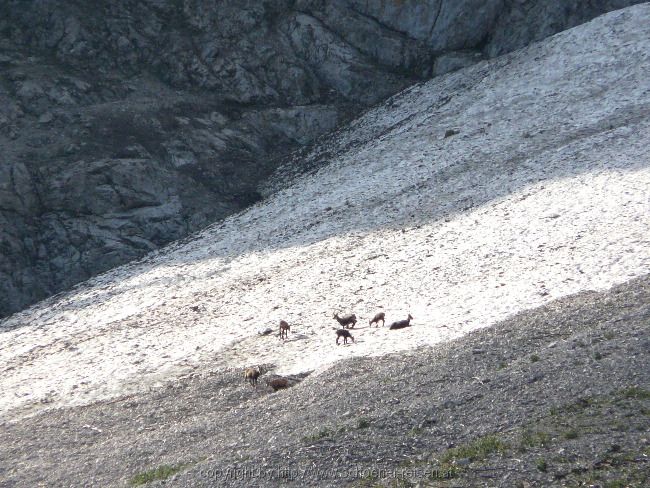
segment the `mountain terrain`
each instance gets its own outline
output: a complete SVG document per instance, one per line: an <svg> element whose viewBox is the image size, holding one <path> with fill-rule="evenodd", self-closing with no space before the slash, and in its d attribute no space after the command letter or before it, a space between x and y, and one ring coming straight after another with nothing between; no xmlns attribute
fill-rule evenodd
<svg viewBox="0 0 650 488"><path fill-rule="evenodd" d="M650 344L649 286L650 264L650 3L614 12L521 49L409 87L279 165L260 192L266 198L190 236L47 299L0 322L0 389L11 394L0 397L0 481L8 486L128 486L277 486L278 482L302 486L643 486L649 480ZM336 344L334 312L353 312L360 318L348 344ZM243 381L242 368L259 365L265 370L256 389ZM284 377L291 388L274 393L265 381ZM412 327L389 331L388 323L413 315ZM367 322L378 311L386 312L387 326L372 327ZM280 319L291 324L288 340L280 340L276 332Z"/></svg>
<svg viewBox="0 0 650 488"><path fill-rule="evenodd" d="M62 408L15 422L3 422L0 431L1 478L3 486L198 486L286 486L416 487L527 487L574 486L643 488L650 480L650 339L650 278L649 274L603 292L584 292L554 301L453 341L377 358L349 358L319 374L293 377L294 387L276 392L261 383L255 389L243 383L240 368L211 368L138 393L74 408Z"/></svg>
<svg viewBox="0 0 650 488"><path fill-rule="evenodd" d="M522 0L397 0L374 2L354 0L291 0L255 1L156 0L103 2L83 0L5 0L0 6L0 267L0 316L5 316L28 305L200 229L261 199L267 178L292 150L301 149L376 103L414 83L521 47L613 9L639 2L630 0L594 0L577 2Z"/></svg>

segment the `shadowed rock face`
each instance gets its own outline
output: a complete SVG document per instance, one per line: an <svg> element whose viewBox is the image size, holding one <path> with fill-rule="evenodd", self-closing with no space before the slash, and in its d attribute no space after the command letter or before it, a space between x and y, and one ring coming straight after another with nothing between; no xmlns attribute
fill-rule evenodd
<svg viewBox="0 0 650 488"><path fill-rule="evenodd" d="M417 80L466 66L483 58L507 52L608 11L638 2L597 0L587 2L476 0L383 1L237 0L210 2L203 0L118 0L111 2L13 0L0 4L0 285L0 317L183 236L258 200L263 182L287 153L307 144L355 114Z"/></svg>

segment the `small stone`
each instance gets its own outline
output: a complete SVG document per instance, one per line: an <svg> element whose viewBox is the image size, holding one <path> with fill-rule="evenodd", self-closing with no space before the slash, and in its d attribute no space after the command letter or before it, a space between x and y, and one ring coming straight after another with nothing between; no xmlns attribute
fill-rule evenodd
<svg viewBox="0 0 650 488"><path fill-rule="evenodd" d="M54 115L50 112L46 112L39 117L38 122L40 124L48 124L54 120Z"/></svg>

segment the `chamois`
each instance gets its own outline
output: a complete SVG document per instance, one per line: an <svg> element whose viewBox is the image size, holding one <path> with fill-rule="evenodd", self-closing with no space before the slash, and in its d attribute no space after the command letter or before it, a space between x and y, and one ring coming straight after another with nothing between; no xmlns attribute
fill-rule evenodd
<svg viewBox="0 0 650 488"><path fill-rule="evenodd" d="M251 368L246 368L244 371L244 377L245 381L248 381L251 385L252 386L256 386L258 377L262 374L261 367L257 366L259 367Z"/></svg>
<svg viewBox="0 0 650 488"><path fill-rule="evenodd" d="M336 344L339 345L339 340L342 336L344 340L344 344L348 344L347 343L348 338L352 339L352 342L355 342L354 338L349 331L350 330L342 329L337 329L336 332L337 337L336 340Z"/></svg>
<svg viewBox="0 0 650 488"><path fill-rule="evenodd" d="M282 320L281 319L279 328L280 330L280 338L285 340L288 336L288 332L290 331L290 326L286 321Z"/></svg>
<svg viewBox="0 0 650 488"><path fill-rule="evenodd" d="M268 385L273 388L274 391L279 391L277 390L288 388L289 386L289 381L285 378L281 377L277 377L267 381L267 385Z"/></svg>
<svg viewBox="0 0 650 488"><path fill-rule="evenodd" d="M356 325L357 319L356 315L354 314L344 315L346 316L340 317L338 316L338 312L333 315L334 320L335 318L343 328L352 328Z"/></svg>
<svg viewBox="0 0 650 488"><path fill-rule="evenodd" d="M404 328L410 326L410 321L414 318L409 314L407 319L398 321L392 323L389 327L390 330L394 330Z"/></svg>
<svg viewBox="0 0 650 488"><path fill-rule="evenodd" d="M379 312L370 320L369 324L370 326L374 323L377 327L380 320L382 323L382 328L385 324L385 313L383 312Z"/></svg>

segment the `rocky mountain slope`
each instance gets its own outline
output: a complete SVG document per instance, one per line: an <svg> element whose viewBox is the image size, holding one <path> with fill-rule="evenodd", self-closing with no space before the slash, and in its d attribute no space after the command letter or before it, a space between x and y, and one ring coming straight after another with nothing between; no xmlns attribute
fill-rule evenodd
<svg viewBox="0 0 650 488"><path fill-rule="evenodd" d="M290 389L276 392L261 383L256 389L242 383L241 369L209 369L151 390L84 407L66 408L15 422L0 423L0 481L5 486L156 486L201 487L350 486L359 488L404 487L479 487L619 486L641 488L650 483L650 306L650 275L600 293L588 292L558 300L446 344L378 358L349 359L317 376L311 375Z"/></svg>
<svg viewBox="0 0 650 488"><path fill-rule="evenodd" d="M411 88L364 115L324 147L317 145L307 162L327 148L333 163L304 175L251 208L144 259L106 273L1 322L0 361L4 366L0 387L15 394L0 398L3 411L18 414L47 407L90 402L191 372L205 364L242 367L252 361L274 363L282 373L298 373L324 366L351 355L374 355L446 340L505 319L509 315L582 290L602 290L650 271L650 186L648 114L650 110L648 4L643 4L558 35L544 42ZM332 312L354 311L364 321L382 309L391 321L413 314L417 327L401 332L398 342L388 330L367 329L354 347L334 347ZM292 339L283 343L256 334L262 327L275 326L281 318L292 324ZM63 367L64 374L48 374Z"/></svg>
<svg viewBox="0 0 650 488"><path fill-rule="evenodd" d="M264 201L142 259L103 274L0 322L0 390L11 393L0 397L0 481L14 487L27 484L121 486L149 482L179 486L251 485L251 477L232 468L264 469L254 483L265 487L310 468L309 478L288 480L297 486L389 486L399 468L419 468L409 479L445 486L432 472L454 474L450 486L592 483L598 479L640 487L648 477L648 276L650 272L650 3L612 13L528 47L409 88L313 146L302 166L281 166ZM271 370L261 378L285 375L296 387L274 394L262 383L257 390L243 383L241 368L261 363ZM352 344L336 346L332 314L351 310L361 317ZM366 321L381 309L389 322L414 315L413 327L397 331L368 326ZM257 333L282 319L293 325L288 341ZM375 477L369 468L393 470Z"/></svg>
<svg viewBox="0 0 650 488"><path fill-rule="evenodd" d="M8 0L0 4L0 281L0 315L4 315L201 228L260 199L265 180L286 154L311 142L369 106L417 80L452 70L520 47L615 8L638 2L630 0L596 0L576 2L519 0L335 1L298 0L250 1L157 0L100 2L69 0L59 2Z"/></svg>

